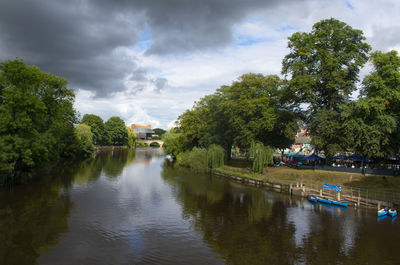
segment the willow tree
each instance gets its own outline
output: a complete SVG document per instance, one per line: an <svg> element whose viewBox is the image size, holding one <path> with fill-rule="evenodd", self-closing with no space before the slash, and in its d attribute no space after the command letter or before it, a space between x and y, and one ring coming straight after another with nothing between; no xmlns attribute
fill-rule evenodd
<svg viewBox="0 0 400 265"><path fill-rule="evenodd" d="M212 169L218 168L224 165L225 159L225 150L220 146L213 144L211 145L210 145L207 151L208 165L209 168Z"/></svg>
<svg viewBox="0 0 400 265"><path fill-rule="evenodd" d="M253 157L253 172L259 173L262 174L264 173L264 168L268 165L274 164L273 163L273 152L272 148L268 146L264 146L262 143L258 142L257 143L253 142L251 144L250 152L250 156Z"/></svg>

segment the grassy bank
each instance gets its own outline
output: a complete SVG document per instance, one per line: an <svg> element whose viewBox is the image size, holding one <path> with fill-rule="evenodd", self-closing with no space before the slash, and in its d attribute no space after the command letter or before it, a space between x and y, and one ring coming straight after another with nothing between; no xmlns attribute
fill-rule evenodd
<svg viewBox="0 0 400 265"><path fill-rule="evenodd" d="M322 184L326 183L340 185L369 189L379 191L385 191L400 192L400 177L366 175L351 173L306 169L294 169L286 167L274 167L268 168L264 174L257 174L252 172L247 168L241 168L229 166L224 166L214 170L227 174L247 178L260 180L264 180L277 183L294 183L302 181L305 185L316 184Z"/></svg>

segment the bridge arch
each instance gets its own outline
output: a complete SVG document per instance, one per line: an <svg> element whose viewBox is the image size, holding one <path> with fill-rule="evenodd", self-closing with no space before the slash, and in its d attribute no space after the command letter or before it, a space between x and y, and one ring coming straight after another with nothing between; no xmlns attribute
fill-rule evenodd
<svg viewBox="0 0 400 265"><path fill-rule="evenodd" d="M142 143L145 144L149 146L153 143L158 143L161 149L163 146L164 142L161 140L141 140Z"/></svg>

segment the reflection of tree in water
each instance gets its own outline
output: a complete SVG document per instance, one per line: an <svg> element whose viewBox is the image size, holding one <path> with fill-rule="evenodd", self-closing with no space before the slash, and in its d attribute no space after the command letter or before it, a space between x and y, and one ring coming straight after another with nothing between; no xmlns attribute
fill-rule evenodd
<svg viewBox="0 0 400 265"><path fill-rule="evenodd" d="M266 194L262 189L242 186L227 180L194 173L190 170L178 169L165 165L162 175L164 180L172 187L176 198L182 204L184 217L192 221L194 226L203 236L205 242L224 258L227 263L232 264L357 264L397 264L399 256L397 238L393 235L400 235L400 226L391 222L390 218L379 223L374 219L362 216L357 218L351 213L344 213L335 208L330 208L320 205L314 209L317 213L306 213L302 216L303 220L294 221L309 227L300 244L296 246L295 234L296 226L287 217L287 207L299 207L293 203L278 200L271 202L267 199ZM302 232L301 225L297 228Z"/></svg>
<svg viewBox="0 0 400 265"><path fill-rule="evenodd" d="M28 185L18 186L11 191L0 190L0 264L35 264L41 252L58 242L59 238L68 231L68 219L73 204L71 202L68 194L61 191L64 186L60 183L72 180L61 173L60 177L48 177L39 182L32 183Z"/></svg>
<svg viewBox="0 0 400 265"><path fill-rule="evenodd" d="M121 175L122 172L125 166L131 163L135 160L136 153L135 150L131 149L121 149L119 150L115 150L111 152L103 152L98 154L98 155L100 159L104 159L103 162L103 169L106 176L111 179L115 178Z"/></svg>
<svg viewBox="0 0 400 265"><path fill-rule="evenodd" d="M293 264L296 259L296 248L294 240L294 227L286 222L286 209L279 203L273 205L267 199L264 191L256 188L244 188L240 185L219 178L203 175L180 169L174 169L165 165L162 175L165 181L172 186L176 197L183 204L183 216L192 220L196 229L202 232L205 241L229 263L236 264Z"/></svg>

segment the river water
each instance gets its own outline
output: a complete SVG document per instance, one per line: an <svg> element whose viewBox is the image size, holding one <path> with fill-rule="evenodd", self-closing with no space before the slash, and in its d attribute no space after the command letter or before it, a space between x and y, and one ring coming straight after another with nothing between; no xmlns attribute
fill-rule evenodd
<svg viewBox="0 0 400 265"><path fill-rule="evenodd" d="M73 164L63 165L46 174L42 174L40 181L0 191L0 264L174 264L400 264L400 220L394 220L389 217L378 221L375 211L364 209L344 209L311 204L306 200L254 187L245 186L219 177L195 173L186 169L177 169L170 165L157 149L139 149L134 152L124 151L104 152L89 160Z"/></svg>

